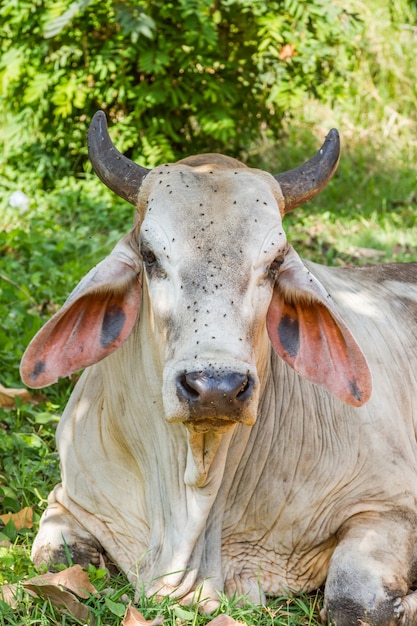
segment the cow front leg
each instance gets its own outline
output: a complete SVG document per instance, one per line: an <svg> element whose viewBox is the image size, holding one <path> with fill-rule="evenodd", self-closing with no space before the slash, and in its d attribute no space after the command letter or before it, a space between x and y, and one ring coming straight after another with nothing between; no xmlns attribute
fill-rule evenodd
<svg viewBox="0 0 417 626"><path fill-rule="evenodd" d="M103 552L101 545L77 520L66 508L56 501L53 490L48 497L48 505L41 518L39 531L35 538L32 550L32 560L36 566L45 566L49 569L53 569L57 564L80 564L83 568L91 564L99 566L100 556Z"/></svg>
<svg viewBox="0 0 417 626"><path fill-rule="evenodd" d="M340 540L331 558L325 589L325 599L322 619L324 623L340 626L352 626L359 625L380 626L409 625L417 623L417 605L414 594L407 594L416 573L416 542L417 526L415 518L397 513L376 514L375 512L352 517L342 528L339 535Z"/></svg>

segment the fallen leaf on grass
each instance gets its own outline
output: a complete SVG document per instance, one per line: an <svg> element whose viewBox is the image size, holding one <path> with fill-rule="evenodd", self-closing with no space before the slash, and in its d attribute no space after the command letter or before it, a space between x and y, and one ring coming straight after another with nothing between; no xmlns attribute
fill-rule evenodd
<svg viewBox="0 0 417 626"><path fill-rule="evenodd" d="M14 584L0 586L0 599L14 609L17 608L22 599L24 593L22 587L21 583L16 583ZM33 596L36 596L32 592L28 592Z"/></svg>
<svg viewBox="0 0 417 626"><path fill-rule="evenodd" d="M86 621L90 614L88 607L81 603L76 596L86 599L92 594L97 593L95 588L91 583L86 572L83 571L80 565L75 565L60 572L54 573L46 573L43 575L34 577L28 580L18 584L5 586L0 588L0 598L13 608L17 607L22 596L23 591L34 597L40 597L48 599L57 610L61 611L66 611L79 620Z"/></svg>
<svg viewBox="0 0 417 626"><path fill-rule="evenodd" d="M26 507L17 513L9 513L0 515L1 522L5 525L11 521L14 523L16 530L19 530L23 528L33 528L33 511L32 507Z"/></svg>
<svg viewBox="0 0 417 626"><path fill-rule="evenodd" d="M98 593L90 581L87 573L82 569L80 565L75 565L66 569L56 573L47 573L30 579L23 584L26 589L29 584L41 588L41 587L50 585L60 587L65 587L67 591L73 592L78 596L85 599L87 598L92 594Z"/></svg>
<svg viewBox="0 0 417 626"><path fill-rule="evenodd" d="M173 607L174 614L178 619L181 623L185 623L194 619L195 617L195 611L193 610L189 610L189 607L185 608L182 606L178 605Z"/></svg>
<svg viewBox="0 0 417 626"><path fill-rule="evenodd" d="M83 604L77 599L73 593L64 590L59 587L52 584L46 584L41 586L27 582L22 587L27 591L32 591L38 596L49 600L56 609L61 612L66 611L72 616L80 620L85 621L89 618L90 613L88 607Z"/></svg>
<svg viewBox="0 0 417 626"><path fill-rule="evenodd" d="M111 600L109 597L105 597L104 600L106 606L111 612L114 615L121 618L125 615L126 608L124 603Z"/></svg>
<svg viewBox="0 0 417 626"><path fill-rule="evenodd" d="M231 617L225 614L221 614L209 622L210 626L247 626L245 622L235 620Z"/></svg>
<svg viewBox="0 0 417 626"><path fill-rule="evenodd" d="M15 408L16 406L15 398L17 397L21 402L26 403L28 402L36 404L40 401L40 395L36 396L26 389L22 388L7 388L0 384L0 408Z"/></svg>
<svg viewBox="0 0 417 626"><path fill-rule="evenodd" d="M122 622L122 626L163 626L164 616L158 616L153 620L146 620L144 616L135 608L133 606L129 605L126 610L124 618ZM226 614L221 614L208 623L211 626L248 626L245 622L235 620Z"/></svg>
<svg viewBox="0 0 417 626"><path fill-rule="evenodd" d="M163 616L158 616L153 620L146 620L144 616L135 608L133 606L129 605L126 610L126 612L122 622L122 626L162 626L164 620Z"/></svg>

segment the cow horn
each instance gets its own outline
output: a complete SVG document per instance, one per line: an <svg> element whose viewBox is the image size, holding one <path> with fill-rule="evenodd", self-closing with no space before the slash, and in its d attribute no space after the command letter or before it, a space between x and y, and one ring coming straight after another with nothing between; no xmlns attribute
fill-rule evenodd
<svg viewBox="0 0 417 626"><path fill-rule="evenodd" d="M89 157L96 173L103 183L118 195L132 204L136 206L137 202L139 189L145 176L149 173L149 169L140 166L123 155L116 149L111 140L108 132L106 116L103 111L97 111L92 120L88 132L88 147Z"/></svg>
<svg viewBox="0 0 417 626"><path fill-rule="evenodd" d="M328 183L336 170L339 161L340 151L340 141L337 129L332 129L328 134L321 148L312 158L302 165L296 168L274 176L281 188L285 201L285 207L284 212L287 213L315 197Z"/></svg>

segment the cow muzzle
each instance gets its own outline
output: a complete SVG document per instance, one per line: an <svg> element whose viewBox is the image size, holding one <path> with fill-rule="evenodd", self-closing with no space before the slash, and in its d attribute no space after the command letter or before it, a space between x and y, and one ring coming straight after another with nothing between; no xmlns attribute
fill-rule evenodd
<svg viewBox="0 0 417 626"><path fill-rule="evenodd" d="M254 421L253 410L253 403L257 381L255 376L249 370L243 371L231 371L221 372L211 369L199 369L194 371L183 371L177 374L175 382L177 398L183 408L186 419L181 421L188 422L195 430L212 429L217 429L232 423L239 422L252 425Z"/></svg>
<svg viewBox="0 0 417 626"><path fill-rule="evenodd" d="M231 358L216 358L216 354L199 359L186 359L167 363L164 373L163 394L165 417L168 423L182 423L186 428L188 451L184 479L186 484L195 487L201 487L216 476L222 476L227 450L236 427L240 425L251 426L256 422L258 410L260 390L260 382L256 367L247 361Z"/></svg>

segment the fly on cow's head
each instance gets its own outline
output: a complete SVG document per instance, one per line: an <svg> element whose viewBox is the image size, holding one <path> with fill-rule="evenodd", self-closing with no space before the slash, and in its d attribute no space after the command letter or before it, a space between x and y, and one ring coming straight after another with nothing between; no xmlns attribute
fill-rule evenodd
<svg viewBox="0 0 417 626"><path fill-rule="evenodd" d="M248 168L232 159L218 155L207 155L206 159L192 157L176 164L156 169L147 176L141 191L139 203L144 209L135 236L144 267L144 280L150 299L150 313L153 327L157 330L163 368L165 414L168 421L183 421L192 429L207 430L240 422L252 425L256 418L259 392L259 373L269 345L265 330L265 319L275 281L287 249L280 208L285 203L276 181L268 174Z"/></svg>

